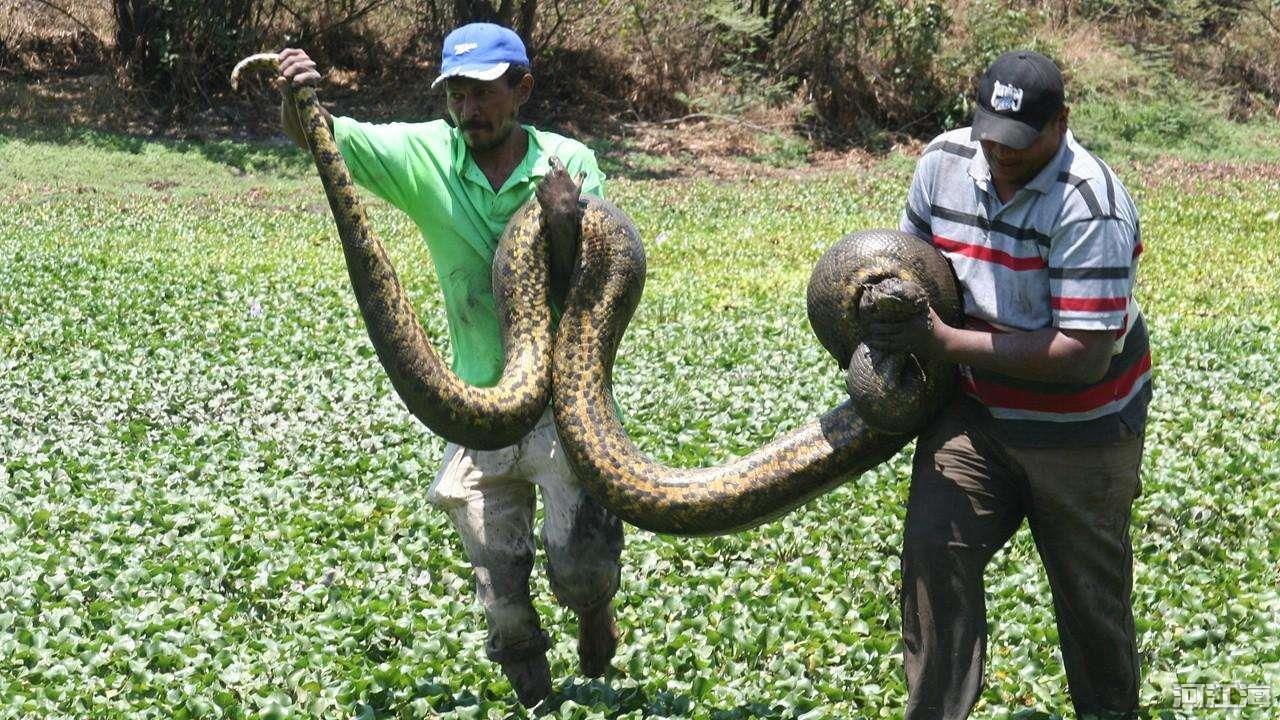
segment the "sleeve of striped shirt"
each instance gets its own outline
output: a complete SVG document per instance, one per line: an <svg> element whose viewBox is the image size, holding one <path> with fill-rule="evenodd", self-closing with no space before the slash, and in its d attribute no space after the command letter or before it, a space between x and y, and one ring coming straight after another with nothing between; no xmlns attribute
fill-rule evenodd
<svg viewBox="0 0 1280 720"><path fill-rule="evenodd" d="M932 242L931 213L931 198L934 172L938 153L926 153L918 161L900 220L899 230L913 234L928 242Z"/></svg>
<svg viewBox="0 0 1280 720"><path fill-rule="evenodd" d="M1131 224L1124 219L1112 216L1097 216L1066 223L1052 236L1048 259L1053 325L1058 328L1089 330L1119 330L1124 327L1136 268L1136 234Z"/></svg>

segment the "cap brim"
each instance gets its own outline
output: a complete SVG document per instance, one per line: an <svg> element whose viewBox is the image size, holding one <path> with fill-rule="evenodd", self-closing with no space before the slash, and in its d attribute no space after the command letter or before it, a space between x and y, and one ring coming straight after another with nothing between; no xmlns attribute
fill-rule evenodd
<svg viewBox="0 0 1280 720"><path fill-rule="evenodd" d="M511 67L509 62L481 65L461 66L453 69L449 72L438 77L432 83L433 89L445 80L452 77L463 77L483 81L492 81L501 77Z"/></svg>
<svg viewBox="0 0 1280 720"><path fill-rule="evenodd" d="M982 107L977 107L971 130L971 139L977 141L992 141L1016 149L1025 149L1034 143L1041 130L1030 125L989 111Z"/></svg>

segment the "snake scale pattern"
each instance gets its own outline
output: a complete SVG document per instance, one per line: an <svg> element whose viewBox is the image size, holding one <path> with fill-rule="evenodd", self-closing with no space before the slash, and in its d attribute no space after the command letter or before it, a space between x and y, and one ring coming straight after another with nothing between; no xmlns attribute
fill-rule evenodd
<svg viewBox="0 0 1280 720"><path fill-rule="evenodd" d="M849 234L822 256L811 277L807 298L810 322L823 345L846 370L846 382L853 399L739 459L717 467L700 469L669 468L647 457L632 443L616 413L611 391L615 354L641 296L645 274L645 252L632 222L617 208L600 198L586 197L581 228L581 245L563 317L551 343L546 252L536 200L532 200L507 224L494 265L494 287L503 324L506 365L499 385L485 389L467 387L443 365L425 335L380 243L374 238L349 175L322 116L313 88L291 89L340 234L353 287L375 349L396 390L411 412L440 436L481 450L514 443L533 425L551 393L557 427L570 462L593 496L625 521L650 531L682 535L718 534L745 529L778 516L892 457L920 430L954 386L955 367L906 355L878 353L860 342L868 317L908 317L930 304L945 322L957 323L963 311L958 286L948 264L932 247L908 234L882 229ZM279 71L275 55L262 54L241 61L232 76L257 67Z"/></svg>

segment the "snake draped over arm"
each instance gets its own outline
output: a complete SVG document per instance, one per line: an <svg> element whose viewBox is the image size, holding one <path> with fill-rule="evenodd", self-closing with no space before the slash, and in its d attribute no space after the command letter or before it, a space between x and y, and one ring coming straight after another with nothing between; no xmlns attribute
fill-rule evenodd
<svg viewBox="0 0 1280 720"><path fill-rule="evenodd" d="M663 466L640 452L617 417L611 391L614 357L643 290L646 258L635 227L622 211L598 197L585 198L578 263L552 349L547 287L547 249L536 199L515 214L504 232L494 264L494 289L502 322L506 366L497 387L480 389L467 386L448 370L431 347L380 243L373 236L349 175L320 111L314 88L290 88L340 233L351 281L373 345L396 390L411 412L436 433L467 447L483 449L513 444L534 424L551 394L558 431L574 471L599 502L629 523L650 531L682 535L703 535L738 531L772 519L892 457L920 430L954 388L955 366L930 359L871 350L861 340L868 318L906 318L931 306L944 321L955 325L962 317L961 294L949 264L934 248L911 235L888 229L848 234L822 256L811 277L807 297L810 322L823 345L844 369L852 399L739 459L717 467L690 470ZM279 66L273 54L248 57L233 71L233 82L245 68Z"/></svg>

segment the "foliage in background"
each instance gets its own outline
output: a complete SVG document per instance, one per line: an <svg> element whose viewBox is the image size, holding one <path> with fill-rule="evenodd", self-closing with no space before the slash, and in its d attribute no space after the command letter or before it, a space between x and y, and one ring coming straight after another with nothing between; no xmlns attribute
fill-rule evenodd
<svg viewBox="0 0 1280 720"><path fill-rule="evenodd" d="M1228 112L1238 118L1278 113L1280 100L1280 52L1275 51L1280 40L1280 3L1275 0L1231 0L1227 3L1203 0L1086 0L1080 4L1079 12L1082 17L1105 25L1126 46L1138 51L1146 58L1183 79L1196 81L1200 90L1226 99Z"/></svg>
<svg viewBox="0 0 1280 720"><path fill-rule="evenodd" d="M259 15L262 8L258 0L113 0L116 58L134 87L142 92L150 103L166 112L180 111L194 105L205 107L213 103L213 97L229 87L226 73L209 72L238 59L242 48L256 45L260 39L257 30L263 23Z"/></svg>
<svg viewBox="0 0 1280 720"><path fill-rule="evenodd" d="M463 21L482 19L512 25L526 36L539 71L539 96L549 101L544 107L583 124L605 127L620 120L661 120L693 114L727 115L797 133L827 144L881 146L907 135L921 137L967 121L976 74L1003 49L1031 46L1065 61L1071 90L1085 96L1095 89L1072 75L1077 66L1098 60L1079 57L1070 40L1088 35L1100 56L1123 55L1134 72L1130 94L1118 98L1110 112L1130 116L1100 124L1131 134L1123 125L1146 122L1131 106L1149 97L1159 100L1147 114L1155 119L1173 110L1193 125L1217 111L1236 121L1280 116L1280 3L1275 0L982 0L892 2L888 0L700 0L216 0L15 0L0 27L0 70L23 73L67 65L41 59L83 54L87 68L101 73L104 59L115 65L125 83L175 123L225 103L226 71L238 57L261 48L292 44L308 48L325 67L340 70L337 82L378 81L382 94L408 93L430 76L444 33Z"/></svg>
<svg viewBox="0 0 1280 720"><path fill-rule="evenodd" d="M854 139L870 137L879 131L900 132L917 124L927 128L937 127L936 112L940 99L932 63L949 25L943 3L932 0L914 0L902 3L879 0L841 0L810 7L807 41L795 60L806 79L805 96L820 127L852 135Z"/></svg>

